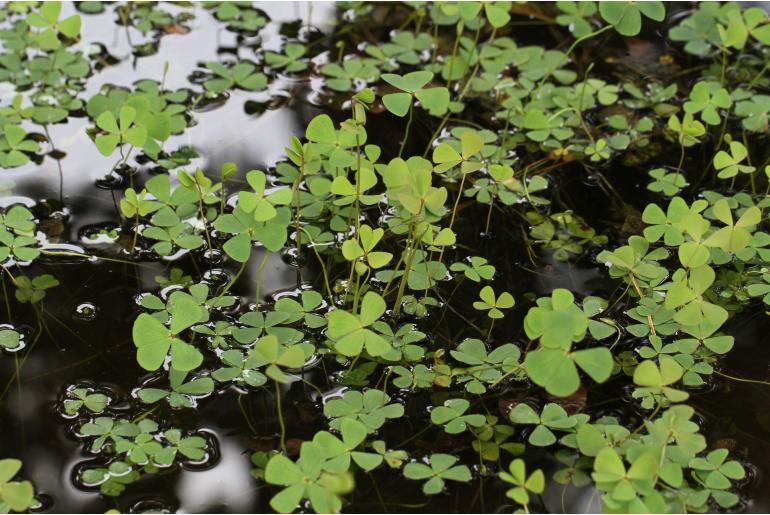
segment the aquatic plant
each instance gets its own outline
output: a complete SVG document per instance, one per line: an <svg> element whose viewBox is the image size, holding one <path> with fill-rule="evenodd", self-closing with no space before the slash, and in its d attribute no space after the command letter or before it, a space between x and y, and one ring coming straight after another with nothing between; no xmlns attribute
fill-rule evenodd
<svg viewBox="0 0 770 515"><path fill-rule="evenodd" d="M751 490L746 468L758 455L722 441L721 427L695 408L721 384L769 383L730 375L739 325L767 315L770 295L768 112L770 17L760 7L705 2L692 8L653 2L498 2L381 4L339 2L331 32L314 27L311 9L302 23L279 23L249 2L203 2L203 6L86 2L71 5L9 2L0 9L0 78L12 89L0 104L0 171L21 178L51 164L59 173L59 198L28 202L3 190L0 206L0 257L5 315L0 331L0 365L10 373L0 397L2 416L12 418L11 394L24 399L26 361L58 342L55 326L109 365L120 355L116 384L69 379L51 399L57 418L88 454L71 473L76 485L114 499L121 510L140 482L217 465L218 439L235 437L259 490L259 509L328 512L424 508L432 511L553 510L547 489L593 487L605 513L735 510ZM107 17L125 32L127 52L135 62L163 50L161 38L189 36L205 18L235 42L179 71L173 63L119 85L95 77L121 61L87 29ZM248 154L260 130L245 129L244 157L224 143L213 159L197 141L202 128L216 132L206 113L241 101L248 120L310 99L322 111L297 109L299 123L270 159ZM70 147L92 156L115 217L71 240L65 169ZM59 317L82 293L68 271L123 278L114 295L125 301L114 326L131 352L117 351L76 325L100 313L93 304L76 302L75 326ZM16 479L22 462L0 459L0 512L39 508L32 482ZM201 413L220 407L228 431L209 431ZM51 137L76 124L84 146ZM292 290L267 291L279 276L297 277ZM652 44L664 21L669 26L665 49ZM546 467L536 460L545 454L559 465Z"/></svg>

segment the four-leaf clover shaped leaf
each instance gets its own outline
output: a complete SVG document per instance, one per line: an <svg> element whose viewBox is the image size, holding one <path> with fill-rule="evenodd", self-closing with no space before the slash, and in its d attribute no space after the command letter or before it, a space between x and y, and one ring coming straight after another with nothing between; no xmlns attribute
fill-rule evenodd
<svg viewBox="0 0 770 515"><path fill-rule="evenodd" d="M455 369L459 382L465 382L467 391L474 394L483 394L487 390L483 383L493 384L502 378L503 372L508 373L519 367L520 349L515 345L510 343L499 346L488 353L484 342L478 339L466 339L458 345L457 349L449 351L453 358L465 364L470 365L467 369ZM459 375L463 372L468 375Z"/></svg>
<svg viewBox="0 0 770 515"><path fill-rule="evenodd" d="M229 257L240 263L246 263L251 255L252 241L258 241L269 251L276 252L282 248L287 239L287 227L290 216L287 210L278 211L276 216L268 222L262 222L256 221L253 213L247 212L240 207L236 207L232 212L220 215L214 222L214 227L219 231L234 235L223 244L223 249Z"/></svg>
<svg viewBox="0 0 770 515"><path fill-rule="evenodd" d="M467 482L471 480L471 473L469 469L466 465L455 465L458 460L457 457L441 453L431 454L427 464L412 462L405 466L403 472L405 477L414 480L427 480L423 485L422 490L427 495L434 495L440 493L443 489L445 485L445 480L449 480L463 482Z"/></svg>
<svg viewBox="0 0 770 515"><path fill-rule="evenodd" d="M748 152L744 145L737 141L731 141L729 147L731 148L729 153L721 149L713 158L713 163L716 170L718 170L718 177L724 179L733 178L739 173L753 173L756 169L755 167L742 163L748 156Z"/></svg>
<svg viewBox="0 0 770 515"><path fill-rule="evenodd" d="M367 225L361 225L358 234L358 241L355 239L350 239L345 241L342 246L342 255L349 261L355 261L362 257L370 267L375 269L381 268L391 261L393 256L390 252L376 251L373 250L382 238L385 230L381 228L373 229Z"/></svg>
<svg viewBox="0 0 770 515"><path fill-rule="evenodd" d="M339 481L339 477L323 471L325 460L324 449L316 443L306 441L301 445L299 459L295 463L282 454L274 455L267 464L265 471L265 481L270 484L278 485L286 487L271 499L270 506L279 513L292 513L302 499L308 499L313 509L318 513L339 513L343 504L337 494L343 494L352 487L352 478L347 481Z"/></svg>
<svg viewBox="0 0 770 515"><path fill-rule="evenodd" d="M630 468L626 469L624 462L615 449L607 447L601 450L597 455L594 462L594 469L592 476L598 487L608 493L613 500L620 502L626 502L634 500L639 492L647 491L658 472L658 459L653 452L644 452L635 458Z"/></svg>
<svg viewBox="0 0 770 515"><path fill-rule="evenodd" d="M103 155L107 156L111 155L117 146L127 143L134 147L142 147L147 140L148 134L147 129L143 126L138 126L134 123L137 118L137 111L132 107L128 106L124 106L120 109L118 121L109 109L101 113L96 119L96 123L99 128L107 133L96 135L95 142L97 148Z"/></svg>
<svg viewBox="0 0 770 515"><path fill-rule="evenodd" d="M648 184L647 189L654 192L659 192L668 197L672 197L678 193L688 184L685 177L680 172L667 173L664 168L655 168L647 174L654 180Z"/></svg>
<svg viewBox="0 0 770 515"><path fill-rule="evenodd" d="M500 474L500 479L515 486L506 492L506 496L513 500L520 505L527 506L530 501L530 494L540 495L544 491L545 485L545 477L542 470L538 469L529 476L526 473L526 468L524 460L517 458L510 463L509 468L509 472L502 471Z"/></svg>
<svg viewBox="0 0 770 515"><path fill-rule="evenodd" d="M549 348L568 348L572 342L582 341L588 327L588 318L582 310L575 305L574 296L570 291L562 288L553 289L551 297L542 297L537 300L537 306L530 309L525 317L524 324L525 331L528 337L533 340L539 338L542 346Z"/></svg>
<svg viewBox="0 0 770 515"><path fill-rule="evenodd" d="M382 97L383 104L391 113L404 118L411 108L415 97L431 115L440 116L447 112L450 98L448 88L442 87L424 88L433 79L434 73L427 71L415 71L402 76L388 73L382 75L382 79L389 84L400 90L400 92L387 94Z"/></svg>
<svg viewBox="0 0 770 515"><path fill-rule="evenodd" d="M689 467L697 471L696 473L709 488L721 490L730 488L731 484L730 480L742 480L745 476L745 471L738 461L732 460L726 461L729 451L726 449L715 449L707 454L706 457L697 457L690 460Z"/></svg>
<svg viewBox="0 0 770 515"><path fill-rule="evenodd" d="M220 360L224 366L212 372L212 376L216 381L223 382L237 381L239 383L243 383L253 387L258 387L264 385L267 381L267 377L258 370L259 355L249 353L246 357L242 351L231 349L222 353Z"/></svg>
<svg viewBox="0 0 770 515"><path fill-rule="evenodd" d="M355 419L363 423L371 433L379 429L387 419L400 418L404 413L403 405L396 403L390 404L390 397L382 390L370 389L363 392L352 390L343 394L342 398L329 400L324 407L324 415L332 419L329 425L333 429L340 430L342 421L350 418Z"/></svg>
<svg viewBox="0 0 770 515"><path fill-rule="evenodd" d="M167 430L163 433L163 437L170 445L159 452L153 457L155 462L160 465L170 465L179 454L191 460L199 460L203 459L206 453L206 439L200 436L183 436L182 431L176 428Z"/></svg>
<svg viewBox="0 0 770 515"><path fill-rule="evenodd" d="M590 34L593 30L589 20L597 11L596 3L592 1L557 1L556 6L563 14L558 15L555 20L559 25L567 27L575 38L579 38Z"/></svg>
<svg viewBox="0 0 770 515"><path fill-rule="evenodd" d="M590 377L598 383L602 383L608 379L612 372L613 366L613 360L612 353L605 347L590 348L572 352L564 349L550 349L542 347L536 351L531 351L527 353L524 363L527 373L533 382L545 388L547 392L553 395L564 397L571 395L580 388L580 379L577 369L577 365Z"/></svg>
<svg viewBox="0 0 770 515"><path fill-rule="evenodd" d="M96 437L89 449L93 452L99 452L106 443L110 439L115 445L127 438L133 438L141 433L140 427L136 424L124 419L120 419L116 420L110 417L97 417L91 421L81 425L78 432L82 435L90 437Z"/></svg>
<svg viewBox="0 0 770 515"><path fill-rule="evenodd" d="M480 414L464 414L470 406L470 401L459 398L446 400L443 405L435 407L431 412L431 421L437 425L443 425L446 432L450 434L458 434L464 432L469 426L478 428L484 424L486 420L485 416Z"/></svg>
<svg viewBox="0 0 770 515"><path fill-rule="evenodd" d="M532 407L525 403L521 403L516 405L509 414L510 421L518 424L535 425L535 429L529 435L528 442L535 446L542 447L548 446L556 443L557 439L552 430L567 431L571 429L577 425L577 421L574 416L569 416L565 410L557 404L553 403L547 403L539 416Z"/></svg>
<svg viewBox="0 0 770 515"><path fill-rule="evenodd" d="M460 138L460 149L459 153L449 142L441 142L433 151L432 159L435 164L434 170L440 174L458 166L459 166L462 173L466 174L474 172L480 169L484 164L480 161L471 159L480 153L484 145L482 138L476 131L465 131Z"/></svg>
<svg viewBox="0 0 770 515"><path fill-rule="evenodd" d="M8 168L20 166L25 164L30 160L26 153L33 153L39 150L39 144L35 141L31 139L26 139L27 135L26 131L17 125L7 124L3 128L3 139L0 139L0 166Z"/></svg>
<svg viewBox="0 0 770 515"><path fill-rule="evenodd" d="M473 303L474 308L481 311L487 311L488 318L495 319L499 319L504 317L501 309L508 309L513 307L515 303L514 299L508 292L504 292L496 297L494 291L491 286L485 286L480 292L479 296L481 300Z"/></svg>
<svg viewBox="0 0 770 515"><path fill-rule="evenodd" d="M38 242L36 238L29 236L17 236L0 226L0 263L4 262L10 257L22 262L27 261L32 261L40 255L40 251L36 246ZM17 286L19 281L26 278L20 277L15 280Z"/></svg>
<svg viewBox="0 0 770 515"><path fill-rule="evenodd" d="M67 397L63 403L64 412L68 415L74 415L78 413L82 407L93 413L101 413L106 408L111 399L105 394L96 392L89 388L75 388L67 390Z"/></svg>
<svg viewBox="0 0 770 515"><path fill-rule="evenodd" d="M0 460L0 509L5 513L12 512L25 512L35 504L34 491L32 483L28 481L11 481L21 468L23 463L19 460L10 458Z"/></svg>
<svg viewBox="0 0 770 515"><path fill-rule="evenodd" d="M642 15L655 21L663 21L665 14L665 7L662 1L647 1L643 2L629 1L599 1L599 11L602 18L613 26L618 33L624 36L635 36L640 33L642 25Z"/></svg>
<svg viewBox="0 0 770 515"><path fill-rule="evenodd" d="M727 90L721 87L718 82L710 81L703 81L696 83L690 92L690 100L684 103L684 112L693 114L699 113L702 120L710 125L718 125L720 121L719 109L726 109L730 108L732 104L732 100Z"/></svg>
<svg viewBox="0 0 770 515"><path fill-rule="evenodd" d="M265 367L265 374L276 382L283 383L289 383L289 377L283 372L282 368L294 369L302 367L305 363L306 357L306 353L303 345L285 345L281 344L275 335L269 334L260 338L255 344L248 357L252 358L249 363L259 367Z"/></svg>
<svg viewBox="0 0 770 515"><path fill-rule="evenodd" d="M267 85L267 77L263 74L256 71L256 66L251 63L239 63L229 68L218 62L209 62L205 66L217 76L204 82L204 88L215 93L220 93L234 87L252 91L265 89Z"/></svg>
<svg viewBox="0 0 770 515"><path fill-rule="evenodd" d="M368 328L386 312L386 304L382 297L377 293L370 291L365 294L361 303L361 310L358 316L341 309L335 310L327 314L328 324L327 335L334 343L334 348L343 355L350 356L358 356L364 348L370 356L382 356L392 349L391 345L380 335Z"/></svg>
<svg viewBox="0 0 770 515"><path fill-rule="evenodd" d="M133 188L127 188L124 193L124 198L120 200L120 208L123 215L128 218L134 218L143 217L161 208L162 205L152 200L147 199L147 190L142 190L138 195Z"/></svg>
<svg viewBox="0 0 770 515"><path fill-rule="evenodd" d="M748 207L736 222L735 222L727 199L721 199L714 204L712 209L714 216L726 225L709 236L704 242L705 245L711 247L718 247L729 253L736 253L743 249L750 243L752 236L749 229L760 223L762 215L760 209L755 206Z"/></svg>
<svg viewBox="0 0 770 515"><path fill-rule="evenodd" d="M360 451L355 450L367 439L368 431L365 425L355 419L343 419L340 426L341 439L326 431L317 432L313 438L313 442L317 444L323 449L326 460L324 470L331 472L345 472L350 468L351 460L364 470L368 472L380 465L383 460L383 456L379 454Z"/></svg>
<svg viewBox="0 0 770 515"><path fill-rule="evenodd" d="M240 191L238 194L238 207L247 213L251 213L257 222L266 222L276 217L277 212L274 206L288 204L291 200L291 190L285 188L279 189L271 193L266 193L266 177L263 172L254 170L247 173L246 178L253 191Z"/></svg>
<svg viewBox="0 0 770 515"><path fill-rule="evenodd" d="M688 398L690 394L670 387L682 378L684 372L681 366L675 359L665 355L663 355L658 358L659 366L653 360L646 360L639 364L634 371L633 378L634 383L640 387L635 390L633 396L636 397L645 397L649 398L650 395L661 395L672 402L682 402ZM653 406L646 406L650 401L642 403L643 407L648 408Z"/></svg>
<svg viewBox="0 0 770 515"><path fill-rule="evenodd" d="M59 21L62 7L62 2L44 2L38 12L32 12L28 14L26 20L29 25L36 28L44 29L43 31L34 35L36 42L45 50L55 50L59 48L61 44L58 38L58 32L71 39L77 37L81 29L81 17L78 15L72 15Z"/></svg>
<svg viewBox="0 0 770 515"><path fill-rule="evenodd" d="M706 131L704 125L699 121L694 119L692 113L685 113L681 121L676 115L672 115L669 119L668 124L668 128L678 135L678 142L685 147L690 147L698 143L700 137L704 135Z"/></svg>
<svg viewBox="0 0 770 515"><path fill-rule="evenodd" d="M293 73L305 70L307 67L307 63L300 59L305 55L306 49L304 45L299 43L288 43L284 48L282 54L274 52L265 52L265 62L271 67L275 69L282 69L288 73Z"/></svg>
<svg viewBox="0 0 770 515"><path fill-rule="evenodd" d="M45 274L37 276L30 280L30 278L25 276L14 278L16 289L15 296L18 301L22 303L29 302L33 304L41 301L46 296L46 290L56 287L61 283L53 276L49 274ZM0 247L0 252L3 250Z"/></svg>
<svg viewBox="0 0 770 515"><path fill-rule="evenodd" d="M354 58L343 61L341 64L335 63L328 63L322 66L320 70L322 74L328 77L325 82L326 86L335 91L342 92L346 92L352 89L355 80L360 80L367 81L376 79L378 75L378 69L360 58Z"/></svg>
<svg viewBox="0 0 770 515"><path fill-rule="evenodd" d="M307 290L301 293L300 297L301 303L290 297L284 296L277 300L274 307L276 312L287 313L289 316L284 323L293 323L302 320L310 329L316 329L326 325L326 320L322 315L313 313L324 304L323 297L317 291Z"/></svg>
<svg viewBox="0 0 770 515"><path fill-rule="evenodd" d="M150 371L158 370L163 364L170 349L171 353L171 366L178 371L185 372L197 368L203 362L203 356L195 347L181 340L178 336L184 330L201 321L204 311L195 299L191 296L182 292L175 292L171 295L169 311L171 315L170 323L168 327L156 317L146 313L141 313L134 323L132 333L134 343L137 348L137 360L141 367Z"/></svg>
<svg viewBox="0 0 770 515"><path fill-rule="evenodd" d="M488 263L485 258L477 256L473 256L469 259L469 263L461 263L463 262L454 263L450 266L450 270L456 272L461 272L469 279L475 282L479 282L483 279L487 280L491 280L494 275L496 270L494 266Z"/></svg>
<svg viewBox="0 0 770 515"><path fill-rule="evenodd" d="M170 406L174 408L179 408L183 407L190 408L195 407L195 397L200 397L212 393L214 386L214 381L209 377L199 377L186 381L189 374L172 368L168 373L170 390L158 388L143 388L138 391L138 397L144 402L150 404L156 403L163 399L167 399Z"/></svg>

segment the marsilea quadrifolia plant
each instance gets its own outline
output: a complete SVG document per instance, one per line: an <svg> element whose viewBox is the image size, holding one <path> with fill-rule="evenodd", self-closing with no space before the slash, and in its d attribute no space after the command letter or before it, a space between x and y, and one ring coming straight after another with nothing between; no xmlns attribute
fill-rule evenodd
<svg viewBox="0 0 770 515"><path fill-rule="evenodd" d="M68 388L59 408L97 462L78 468L77 481L108 496L119 496L141 477L206 457L216 442L197 427L181 427L168 413L194 409L226 391L265 398L268 445L252 455L254 478L274 511L341 512L373 484L378 496L368 509L401 510L399 493L376 488L378 483L411 488L424 500L450 491L502 489L510 502L501 511L546 510L541 493L593 485L604 512L699 512L736 509L746 474L741 456L706 440L690 394L708 384L735 379L720 370L734 343L729 320L743 312L763 312L770 306L769 163L768 140L770 18L761 8L732 2L672 6L678 13L667 20L663 2L523 2L339 3L336 29L311 40L300 35L269 51L256 46L253 60L222 54L222 62L202 62L187 88L172 90L152 79L86 89L99 55L76 43L90 13L114 8L123 22L160 40L162 27L183 27L190 17L210 16L237 34L256 35L270 20L250 3L205 2L183 16L155 4L82 2L80 14L64 17L59 3L9 3L2 7L0 78L17 90L0 106L0 166L11 168L56 157L48 127L82 116L96 151L115 161L111 172L132 181L119 194L120 233L128 243L121 259L131 262L191 256L199 266L172 270L160 289L141 294L131 336L139 372L127 411L100 385ZM199 157L191 147L171 148L169 142L195 124L195 107L238 90L270 95L274 81L321 79L321 93L340 101L306 122L303 132L285 143L285 159L266 170L240 170L233 162L211 171L190 166ZM40 226L43 216L18 203L0 212L0 257L5 288L45 318L44 296L59 283L51 273L30 274L69 252L51 249ZM603 296L558 287L531 294L525 270L543 261L594 263L613 283ZM628 216L628 224L591 228L568 193L572 181L590 181ZM38 503L19 461L0 459L0 512L25 511ZM302 291L265 300L262 276L270 256L280 253L296 266ZM640 36L666 34L672 55L657 53L652 60L607 58L601 47L639 45ZM294 386L311 390L318 429L287 424L288 394ZM0 330L4 360L13 352L33 352L32 335L8 324ZM217 253L227 257L229 276L204 274ZM607 398L625 398L624 411L603 410ZM153 164L153 174L135 173L138 159ZM237 282L250 290L246 298L233 294ZM363 26L388 19L373 35ZM543 468L542 449L557 459ZM620 186L631 181L648 187L634 190Z"/></svg>

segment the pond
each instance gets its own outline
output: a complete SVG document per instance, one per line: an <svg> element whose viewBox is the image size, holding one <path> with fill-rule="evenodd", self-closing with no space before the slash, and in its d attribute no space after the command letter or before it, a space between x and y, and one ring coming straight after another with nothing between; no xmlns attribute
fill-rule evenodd
<svg viewBox="0 0 770 515"><path fill-rule="evenodd" d="M770 154L767 144L770 103L770 16L760 7L733 3L589 2L265 2L4 2L0 12L0 512L72 513L445 512L764 512L770 509L770 351L763 341L770 328Z"/></svg>

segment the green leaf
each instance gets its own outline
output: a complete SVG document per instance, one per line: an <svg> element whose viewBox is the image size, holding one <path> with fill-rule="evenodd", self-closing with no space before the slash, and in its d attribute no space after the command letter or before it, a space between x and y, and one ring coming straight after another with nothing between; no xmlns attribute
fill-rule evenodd
<svg viewBox="0 0 770 515"><path fill-rule="evenodd" d="M632 1L599 1L599 11L603 19L615 27L618 33L625 36L636 36L641 31L642 21L642 13L643 15L656 21L662 21L665 16L665 8L663 3L659 1L636 2Z"/></svg>
<svg viewBox="0 0 770 515"><path fill-rule="evenodd" d="M78 15L73 15L67 18L66 18L58 23L58 27L59 31L67 37L71 39L77 37L81 30L81 17Z"/></svg>
<svg viewBox="0 0 770 515"><path fill-rule="evenodd" d="M528 352L525 359L525 366L530 379L537 384L545 388L550 394L562 397L570 396L580 387L580 381L575 364L564 351L555 349L540 349L542 350Z"/></svg>
<svg viewBox="0 0 770 515"><path fill-rule="evenodd" d="M202 363L203 359L203 355L193 346L180 340L176 339L171 342L171 363L173 368L179 371L186 372L198 368Z"/></svg>
<svg viewBox="0 0 770 515"><path fill-rule="evenodd" d="M120 139L118 135L112 134L106 135L100 135L96 136L95 140L95 144L97 148L102 154L106 156L110 156L118 145Z"/></svg>
<svg viewBox="0 0 770 515"><path fill-rule="evenodd" d="M432 116L442 116L448 111L450 99L450 95L448 89L445 87L437 87L416 91L415 96L423 108L427 110Z"/></svg>
<svg viewBox="0 0 770 515"><path fill-rule="evenodd" d="M10 507L12 511L23 512L33 505L34 501L34 490L32 484L28 481L11 482L0 485L0 494L3 502Z"/></svg>
<svg viewBox="0 0 770 515"><path fill-rule="evenodd" d="M140 366L147 370L152 371L157 370L164 362L169 350L173 336L170 330L163 325L158 319L146 313L141 313L135 321L133 327L132 335L134 343L137 348L137 360Z"/></svg>
<svg viewBox="0 0 770 515"><path fill-rule="evenodd" d="M200 322L204 313L203 309L195 299L190 295L183 292L175 292L170 295L167 305L168 310L171 314L170 330L175 335L190 327L196 323Z"/></svg>
<svg viewBox="0 0 770 515"><path fill-rule="evenodd" d="M408 93L391 93L383 96L382 99L384 105L389 111L397 116L402 117L406 116L412 104L412 96Z"/></svg>
<svg viewBox="0 0 770 515"><path fill-rule="evenodd" d="M326 113L313 118L308 125L306 131L306 136L308 140L318 143L333 144L336 142L336 131L333 123L330 117Z"/></svg>
<svg viewBox="0 0 770 515"><path fill-rule="evenodd" d="M6 483L9 481L18 473L22 466L22 462L17 459L8 458L0 460L0 484Z"/></svg>
<svg viewBox="0 0 770 515"><path fill-rule="evenodd" d="M595 381L599 383L603 383L609 378L613 368L613 360L612 353L605 347L595 348L582 350L572 353L572 357L577 364Z"/></svg>
<svg viewBox="0 0 770 515"><path fill-rule="evenodd" d="M240 263L244 263L248 261L251 254L252 245L251 240L246 233L242 233L235 236L226 241L222 248L226 254L234 260Z"/></svg>

